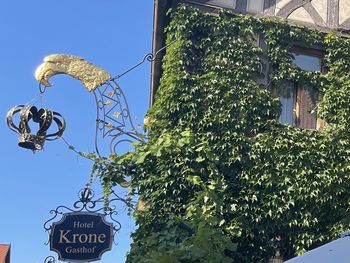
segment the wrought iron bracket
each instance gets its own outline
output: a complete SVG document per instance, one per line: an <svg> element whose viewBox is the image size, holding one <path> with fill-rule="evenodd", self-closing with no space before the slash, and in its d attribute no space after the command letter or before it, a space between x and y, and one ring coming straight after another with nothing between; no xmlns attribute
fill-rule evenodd
<svg viewBox="0 0 350 263"><path fill-rule="evenodd" d="M82 58L74 56L62 54L53 54L45 57L43 62L37 69L34 77L38 80L40 93L43 93L47 87L51 86L49 79L53 76L59 74L66 74L80 81L86 87L88 91L93 92L96 103L97 115L96 122L95 145L96 153L100 156L98 145L98 134L101 133L103 138L111 138L110 147L110 153L116 153L118 147L121 143L134 141L145 142L146 135L138 131L135 127L132 120L128 104L124 93L116 81L120 78L141 65L146 61L151 62L155 61L160 53L168 47L176 42L177 38L154 53L149 53L144 56L142 60L122 73L113 77L105 70L96 66Z"/></svg>

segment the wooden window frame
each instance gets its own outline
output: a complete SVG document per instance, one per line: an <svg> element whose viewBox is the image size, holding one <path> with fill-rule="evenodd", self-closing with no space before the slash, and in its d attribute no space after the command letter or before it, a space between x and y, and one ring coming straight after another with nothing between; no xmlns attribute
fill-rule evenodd
<svg viewBox="0 0 350 263"><path fill-rule="evenodd" d="M323 129L326 124L324 120L321 119L316 116L316 120L315 128L306 128L300 127L300 105L297 103L300 99L299 95L304 88L297 82L294 82L293 95L293 100L292 105L293 103L292 121L292 125L299 128L303 129L307 129L319 131ZM325 74L326 70L323 64L323 60L326 53L321 49L315 48L311 48L303 47L295 45L291 48L290 52L298 55L302 55L314 57L321 59L320 72ZM322 94L319 92L317 100L314 102L316 103L322 98ZM277 96L277 90L275 86L272 91L273 95Z"/></svg>

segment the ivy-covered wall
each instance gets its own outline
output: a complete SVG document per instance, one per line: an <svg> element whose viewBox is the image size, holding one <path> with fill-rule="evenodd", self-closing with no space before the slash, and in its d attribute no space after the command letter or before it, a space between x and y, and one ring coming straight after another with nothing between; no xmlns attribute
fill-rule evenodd
<svg viewBox="0 0 350 263"><path fill-rule="evenodd" d="M131 176L133 191L145 204L143 211L135 213L138 228L133 235L133 242L126 262L203 263L237 262L242 263L265 262L279 250L285 260L338 237L339 233L350 228L350 135L349 130L350 106L350 40L332 33L323 33L303 27L291 26L283 21L226 13L215 16L203 13L187 5L181 5L171 12L171 22L167 29L168 43L177 40L167 48L163 64L164 73L154 103L146 119L146 126L149 130L148 142L137 146L136 152L120 156L113 156L115 174L112 182L126 174ZM327 121L327 127L321 132L300 129L279 124L277 120L281 110L279 100L272 97L267 87L258 84L256 80L261 72L261 59L266 55L274 71L270 77L272 86L282 87L286 81L301 82L325 94L317 106L317 115ZM300 46L322 46L326 53L324 60L326 73L304 71L293 65L291 50L294 43ZM254 40L257 35L263 35L268 48L264 56Z"/></svg>

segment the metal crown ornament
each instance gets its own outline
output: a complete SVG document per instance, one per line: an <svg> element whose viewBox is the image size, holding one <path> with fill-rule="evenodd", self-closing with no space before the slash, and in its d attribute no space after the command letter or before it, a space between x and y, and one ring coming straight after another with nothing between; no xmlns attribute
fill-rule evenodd
<svg viewBox="0 0 350 263"><path fill-rule="evenodd" d="M66 125L64 118L58 113L47 109L42 108L38 110L35 106L29 105L18 105L9 110L7 114L7 124L11 130L19 134L19 139L18 146L34 151L38 150L42 150L45 142L47 139L49 141L57 139L62 136L65 129ZM37 132L33 134L29 124L31 120L39 125ZM50 127L53 121L57 126L57 131L53 133L47 134L47 132ZM19 113L20 120L18 126L13 122L13 116Z"/></svg>

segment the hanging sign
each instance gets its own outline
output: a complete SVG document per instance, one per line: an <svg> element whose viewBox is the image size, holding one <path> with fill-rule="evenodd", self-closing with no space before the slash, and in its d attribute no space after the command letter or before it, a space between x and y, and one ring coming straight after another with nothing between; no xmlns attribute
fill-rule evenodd
<svg viewBox="0 0 350 263"><path fill-rule="evenodd" d="M52 224L50 235L50 250L58 253L59 260L73 262L87 262L99 260L104 252L111 250L113 239L113 224L105 221L103 214L90 212L72 212L63 214L62 219L58 222Z"/></svg>

